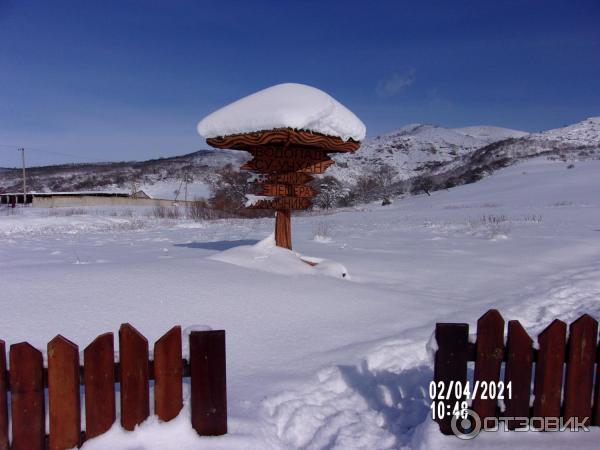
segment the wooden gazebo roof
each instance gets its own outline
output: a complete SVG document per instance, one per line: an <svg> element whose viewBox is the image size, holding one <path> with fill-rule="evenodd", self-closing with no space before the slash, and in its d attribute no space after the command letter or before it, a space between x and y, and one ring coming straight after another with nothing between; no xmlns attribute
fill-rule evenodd
<svg viewBox="0 0 600 450"><path fill-rule="evenodd" d="M360 142L350 139L345 141L338 137L330 136L314 132L289 128L280 128L278 129L231 135L207 139L207 143L212 146L217 148L241 150L250 150L255 147L271 145L282 145L286 146L292 144L304 147L318 148L324 151L333 153L354 152L360 147Z"/></svg>

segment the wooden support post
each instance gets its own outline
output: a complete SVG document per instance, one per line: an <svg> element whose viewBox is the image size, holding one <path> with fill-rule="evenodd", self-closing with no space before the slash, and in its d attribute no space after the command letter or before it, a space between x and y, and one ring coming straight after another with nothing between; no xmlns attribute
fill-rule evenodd
<svg viewBox="0 0 600 450"><path fill-rule="evenodd" d="M435 357L434 378L436 385L440 385L439 383L447 389L452 385L459 383L464 387L467 379L467 371L468 357L467 350L469 325L457 323L436 323L435 337L438 347ZM456 403L464 401L464 396L460 398L456 397L456 391L453 391L434 399L436 403L442 402L446 405L442 412L453 411ZM454 434L451 427L452 415L445 415L436 419L443 434L448 435Z"/></svg>
<svg viewBox="0 0 600 450"><path fill-rule="evenodd" d="M201 436L215 436L227 434L227 405L226 382L225 330L213 330L211 331L192 331L189 337L189 343L191 382L191 418L192 426Z"/></svg>
<svg viewBox="0 0 600 450"><path fill-rule="evenodd" d="M291 219L291 210L276 210L275 237L276 245L280 247L286 248L292 250Z"/></svg>

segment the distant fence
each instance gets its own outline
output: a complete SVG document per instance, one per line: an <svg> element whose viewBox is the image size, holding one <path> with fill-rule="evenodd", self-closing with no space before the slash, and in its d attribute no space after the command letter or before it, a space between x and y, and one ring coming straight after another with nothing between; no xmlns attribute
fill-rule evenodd
<svg viewBox="0 0 600 450"><path fill-rule="evenodd" d="M171 207L175 204L184 205L191 204L192 201L143 198L129 197L79 195L71 195L41 196L33 195L32 207L37 208L74 207L97 206L146 206L150 207L163 206Z"/></svg>
<svg viewBox="0 0 600 450"><path fill-rule="evenodd" d="M435 333L438 348L435 358L434 382L448 391L440 400L445 406L439 408L451 412L458 402L463 402L468 395L473 400L471 408L483 419L487 417L550 418L576 419L588 426L600 426L600 354L597 346L598 322L589 315L583 315L571 324L567 342L567 323L555 319L538 337L538 347L534 348L533 341L518 320L508 321L507 341L505 346L504 333L504 320L497 310L490 310L477 321L477 337L475 343L469 342L469 326L465 323L437 323ZM443 434L452 434L451 426L452 414L438 414L437 421ZM474 362L473 380L469 380L471 392L465 393L463 389L447 389L452 385L466 386L469 362ZM498 396L500 383L503 390L504 411L500 412ZM487 388L486 398L472 393L476 383L481 394ZM510 420L508 428L513 429L519 425ZM533 406L530 406L530 395L532 391L533 382ZM500 380L503 363L505 375ZM491 386L497 395L491 395ZM594 387L594 369L596 373Z"/></svg>
<svg viewBox="0 0 600 450"><path fill-rule="evenodd" d="M182 358L182 339L180 326L174 327L154 343L154 360L149 360L148 340L129 324L123 324L119 331L119 362L115 363L113 333L102 334L84 349L84 364L80 367L78 346L60 335L47 344L47 369L44 365L42 353L26 342L11 345L9 353L10 370L7 370L5 344L0 340L0 450L12 449L35 450L48 448L54 450L78 447L86 440L107 432L116 420L116 384L120 385L120 417L122 428L132 430L149 416L149 381L154 379L154 411L160 420L169 421L178 415L183 406L182 379L189 376L191 387L191 420L193 428L201 435L221 435L227 433L226 377L225 360L225 331L192 331L189 337L189 361ZM80 399L83 385L85 409L85 431L81 431L81 410ZM10 407L12 442L9 442L9 426L8 391L11 395ZM48 401L49 435L45 430L46 406L46 392Z"/></svg>

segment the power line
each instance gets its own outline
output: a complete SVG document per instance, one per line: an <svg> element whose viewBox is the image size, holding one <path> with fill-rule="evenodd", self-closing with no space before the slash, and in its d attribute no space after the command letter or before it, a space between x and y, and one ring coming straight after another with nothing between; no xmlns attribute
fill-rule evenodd
<svg viewBox="0 0 600 450"><path fill-rule="evenodd" d="M75 155L67 153L54 151L45 149L41 149L36 147L29 147L15 146L8 144L0 144L0 146L12 148L18 150L21 148L28 150L50 154L54 154L56 155L70 157L70 158L85 159L92 162L99 162L103 160L101 158L82 156L84 155Z"/></svg>

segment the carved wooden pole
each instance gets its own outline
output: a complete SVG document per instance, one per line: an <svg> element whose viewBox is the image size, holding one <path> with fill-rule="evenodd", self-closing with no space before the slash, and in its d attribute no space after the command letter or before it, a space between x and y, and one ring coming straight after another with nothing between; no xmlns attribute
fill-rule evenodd
<svg viewBox="0 0 600 450"><path fill-rule="evenodd" d="M361 143L351 140L344 141L340 138L306 131L285 128L206 139L207 143L214 147L249 151L254 157L242 165L240 168L264 175L258 183L260 190L256 195L265 197L254 202L249 208L275 210L275 245L292 250L291 210L305 210L311 206L311 200L317 193L312 187L307 185L313 178L313 174L322 174L335 162L329 158L329 153L355 152Z"/></svg>
<svg viewBox="0 0 600 450"><path fill-rule="evenodd" d="M291 219L291 211L287 209L276 210L275 235L275 241L277 246L292 250Z"/></svg>

